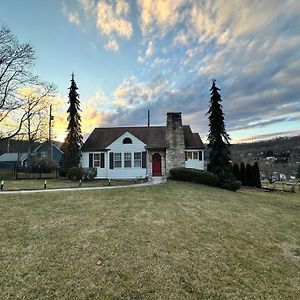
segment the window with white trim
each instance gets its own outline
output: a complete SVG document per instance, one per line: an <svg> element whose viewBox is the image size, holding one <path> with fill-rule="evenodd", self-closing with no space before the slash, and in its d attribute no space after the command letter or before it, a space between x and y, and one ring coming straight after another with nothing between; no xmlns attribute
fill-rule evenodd
<svg viewBox="0 0 300 300"><path fill-rule="evenodd" d="M186 151L186 160L202 160L202 151Z"/></svg>
<svg viewBox="0 0 300 300"><path fill-rule="evenodd" d="M117 168L121 168L122 166L122 154L120 153L114 153L114 167Z"/></svg>
<svg viewBox="0 0 300 300"><path fill-rule="evenodd" d="M124 153L124 167L127 168L131 168L132 164L131 159L131 153Z"/></svg>
<svg viewBox="0 0 300 300"><path fill-rule="evenodd" d="M100 153L94 153L93 156L93 166L95 167L99 167L100 165Z"/></svg>
<svg viewBox="0 0 300 300"><path fill-rule="evenodd" d="M135 152L134 155L134 167L141 167L142 165L142 157L141 152Z"/></svg>
<svg viewBox="0 0 300 300"><path fill-rule="evenodd" d="M193 159L195 160L199 160L199 151L193 151Z"/></svg>

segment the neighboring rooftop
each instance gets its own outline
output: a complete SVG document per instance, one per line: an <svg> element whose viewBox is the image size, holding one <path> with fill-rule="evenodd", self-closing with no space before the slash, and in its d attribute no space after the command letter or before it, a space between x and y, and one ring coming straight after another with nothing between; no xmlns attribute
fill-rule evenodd
<svg viewBox="0 0 300 300"><path fill-rule="evenodd" d="M27 157L27 153L5 153L0 156L0 162L11 162L22 161L26 159Z"/></svg>

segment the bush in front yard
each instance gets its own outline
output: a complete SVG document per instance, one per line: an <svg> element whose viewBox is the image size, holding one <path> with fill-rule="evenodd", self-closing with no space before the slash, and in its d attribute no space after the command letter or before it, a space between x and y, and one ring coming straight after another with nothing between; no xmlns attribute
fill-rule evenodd
<svg viewBox="0 0 300 300"><path fill-rule="evenodd" d="M86 180L91 180L95 178L97 174L97 169L95 168L83 168L83 178Z"/></svg>
<svg viewBox="0 0 300 300"><path fill-rule="evenodd" d="M81 167L71 167L73 168L69 168L67 174L69 179L78 179L76 180L82 179L83 175L83 171Z"/></svg>
<svg viewBox="0 0 300 300"><path fill-rule="evenodd" d="M210 172L203 170L194 169L190 168L175 168L170 170L170 179L186 181L193 182L201 184L205 184L211 186L220 186L220 180L218 176Z"/></svg>
<svg viewBox="0 0 300 300"><path fill-rule="evenodd" d="M67 177L67 171L65 169L59 168L58 173L60 177Z"/></svg>
<svg viewBox="0 0 300 300"><path fill-rule="evenodd" d="M239 181L233 181L231 182L230 182L222 184L221 188L222 187L224 189L232 191L237 191L241 186L241 182Z"/></svg>

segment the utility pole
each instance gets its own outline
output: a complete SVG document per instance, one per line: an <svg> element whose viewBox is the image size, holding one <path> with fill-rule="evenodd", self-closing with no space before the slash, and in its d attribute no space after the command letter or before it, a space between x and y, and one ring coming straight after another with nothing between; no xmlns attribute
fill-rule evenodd
<svg viewBox="0 0 300 300"><path fill-rule="evenodd" d="M150 110L148 110L148 127L150 127Z"/></svg>
<svg viewBox="0 0 300 300"><path fill-rule="evenodd" d="M53 160L53 151L52 134L52 121L54 120L54 116L52 114L52 104L50 105L49 122L49 136L48 138L50 146L50 160L51 164Z"/></svg>
<svg viewBox="0 0 300 300"><path fill-rule="evenodd" d="M51 133L52 126L52 122L53 118L52 113L52 104L50 105L49 120L49 132L48 139L51 143L51 137L52 131Z"/></svg>

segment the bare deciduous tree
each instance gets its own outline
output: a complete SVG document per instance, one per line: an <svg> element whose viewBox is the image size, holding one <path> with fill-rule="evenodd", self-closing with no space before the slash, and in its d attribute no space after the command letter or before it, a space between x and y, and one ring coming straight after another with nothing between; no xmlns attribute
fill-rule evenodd
<svg viewBox="0 0 300 300"><path fill-rule="evenodd" d="M34 142L43 140L47 137L48 121L48 111L53 95L54 97L55 89L54 85L45 84L41 84L38 86L34 86L34 88L28 88L22 92L23 96L22 114L24 121L24 125L20 133L24 133L27 137L28 143L28 157L30 157L32 150L32 146Z"/></svg>
<svg viewBox="0 0 300 300"><path fill-rule="evenodd" d="M6 26L1 26L0 29L0 140L5 140L13 137L20 133L22 127L29 119L33 114L42 99L44 99L55 91L54 85L40 82L38 78L32 74L31 70L35 60L35 54L34 49L29 43L20 43L17 39ZM22 94L22 89L27 86L29 86L39 90L37 98L31 100L31 105L28 107L28 100Z"/></svg>

